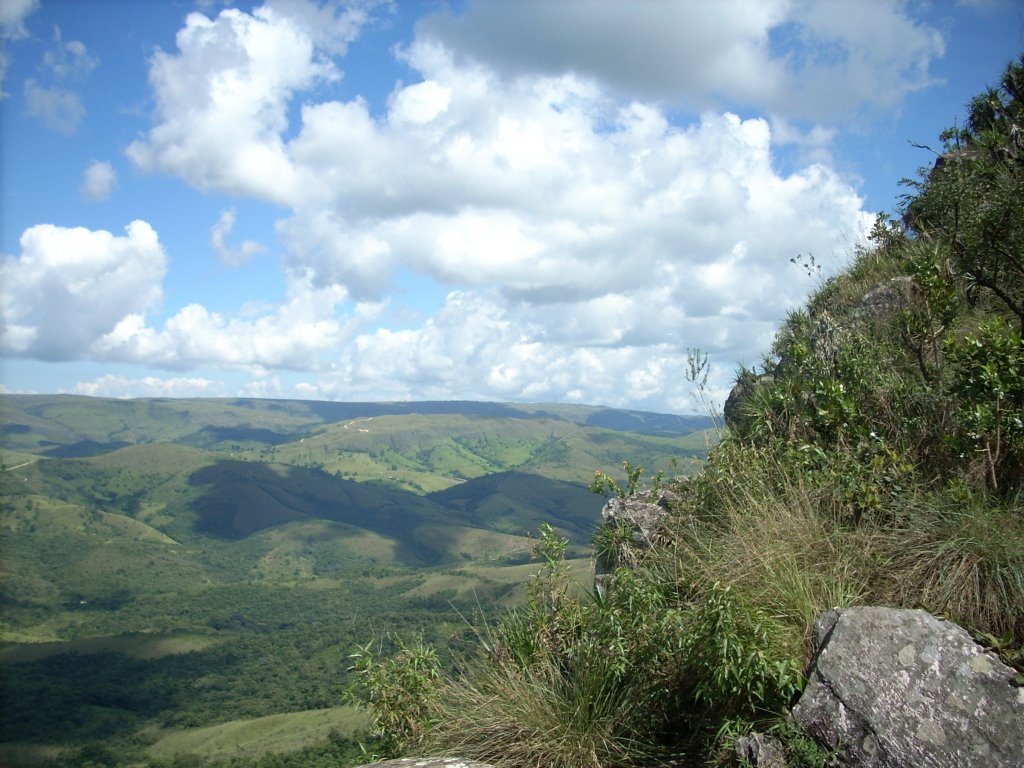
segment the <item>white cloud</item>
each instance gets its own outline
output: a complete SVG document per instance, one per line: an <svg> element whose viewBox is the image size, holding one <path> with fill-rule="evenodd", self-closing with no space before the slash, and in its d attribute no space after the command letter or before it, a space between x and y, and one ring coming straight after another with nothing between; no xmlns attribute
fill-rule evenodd
<svg viewBox="0 0 1024 768"><path fill-rule="evenodd" d="M139 168L176 174L200 189L272 200L290 211L276 226L284 247L288 298L280 307L219 314L199 305L186 306L159 327L147 323L144 311L129 312L92 347L99 358L181 368L202 365L266 371L285 369L316 372L318 392L339 397L461 397L582 400L682 407L692 403L682 374L688 346L710 351L720 394L736 362L755 363L785 312L801 302L809 286L788 259L809 252L831 269L848 253L871 219L853 187L827 164L833 128L805 124L785 108L785 87L813 94L817 69L858 81L883 66L871 51L857 47L868 35L859 20L838 28L832 4L804 14L791 32L812 41L804 62L773 52L771 33L795 19L790 4L730 4L685 26L693 7L683 3L665 22L653 23L649 6L629 6L635 18L625 19L618 3L595 3L593 17L570 3L522 5L524 20L550 19L541 36L564 49L533 65L500 52L475 60L452 49L474 52L466 30L484 30L479 13L505 19L505 4L472 4L467 18L447 28L441 16L421 26L421 37L398 53L417 77L394 87L383 114L373 116L364 100L317 101L315 87L337 76L307 18L286 2L246 13L228 9L214 19L192 13L178 36L178 53L155 55L150 72L158 107L155 126L127 152ZM763 87L761 102L781 107L772 121L707 111L690 125L676 125L658 103L619 98L648 63L614 81L585 57L577 33L589 43L612 34L602 51L614 61L621 49L647 44L651 58L679 36L710 52L706 67L661 75L701 101L722 94L739 101ZM398 327L382 325L381 309L399 273L416 275L450 294L444 306L424 320ZM227 209L211 231L211 245L227 262L241 261L257 244L227 245L235 214ZM807 149L800 168L781 174L772 156L780 141ZM891 73L904 73L905 59L884 34L880 47ZM926 61L937 44L924 32L907 44ZM823 61L823 44L837 40L844 66ZM891 97L853 94L845 109ZM898 29L908 20L887 5L882 14ZM301 95L300 124L288 124L289 106ZM570 33L567 14L579 16L580 30ZM727 63L754 79L741 83ZM916 87L908 75L897 88ZM672 70L672 57L657 66Z"/></svg>
<svg viewBox="0 0 1024 768"><path fill-rule="evenodd" d="M137 362L169 368L187 369L202 365L255 371L267 368L314 370L322 367L321 359L324 354L341 346L349 332L345 324L335 318L335 307L345 299L345 291L339 287L316 289L301 281L290 283L287 300L273 311L250 317L233 317L211 311L198 304L189 304L170 317L159 330L148 326L140 313L126 315L93 346L94 354L100 359L124 362Z"/></svg>
<svg viewBox="0 0 1024 768"><path fill-rule="evenodd" d="M167 379L153 376L133 378L110 374L101 376L90 382L78 382L67 393L87 396L115 398L164 397L186 398L195 397L222 397L230 394L222 383L199 377L184 377Z"/></svg>
<svg viewBox="0 0 1024 768"><path fill-rule="evenodd" d="M94 161L84 170L80 193L85 199L94 202L100 202L106 200L117 186L117 174L111 163L104 161Z"/></svg>
<svg viewBox="0 0 1024 768"><path fill-rule="evenodd" d="M80 79L89 75L99 64L98 59L90 54L85 46L81 41L75 40L64 41L59 27L55 27L53 35L54 45L43 55L43 65L53 77L60 80L73 79Z"/></svg>
<svg viewBox="0 0 1024 768"><path fill-rule="evenodd" d="M42 120L50 130L68 136L73 135L77 130L79 124L86 114L85 109L78 95L68 89L57 87L44 87L32 78L25 81L24 92L28 115Z"/></svg>
<svg viewBox="0 0 1024 768"><path fill-rule="evenodd" d="M67 136L72 136L87 113L79 95L65 85L70 81L80 81L87 77L98 64L98 60L89 54L84 44L76 40L64 41L60 29L55 26L53 46L43 54L42 68L44 76L50 83L41 83L35 79L26 79L24 86L24 96L26 103L26 113L31 117L41 119L49 129Z"/></svg>
<svg viewBox="0 0 1024 768"><path fill-rule="evenodd" d="M287 156L281 134L288 128L287 106L293 94L320 81L339 76L331 62L316 60L312 39L289 18L264 5L251 16L236 9L223 10L214 21L199 13L188 14L185 27L177 33L178 56L158 50L150 64L150 78L156 95L159 123L144 140L134 141L127 149L128 156L142 169L181 175L201 189L217 189L287 204L304 184Z"/></svg>
<svg viewBox="0 0 1024 768"><path fill-rule="evenodd" d="M5 0L0 3L0 100L4 99L9 95L4 88L9 60L6 47L8 41L21 39L28 36L28 32L24 24L27 17L39 7L39 0Z"/></svg>
<svg viewBox="0 0 1024 768"><path fill-rule="evenodd" d="M386 15L395 12L396 0L330 0L317 4L304 0L267 0L266 5L279 15L287 18L311 38L317 48L333 55L344 55L349 45L357 39L364 27L373 20L375 11Z"/></svg>
<svg viewBox="0 0 1024 768"><path fill-rule="evenodd" d="M94 343L117 326L126 317L139 315L157 306L162 297L161 282L166 270L167 259L156 233L146 221L136 220L126 226L126 236L115 236L109 232L41 224L25 230L20 239L21 256L5 256L0 269L0 284L4 285L2 347L7 354L46 360L65 360L85 357Z"/></svg>
<svg viewBox="0 0 1024 768"><path fill-rule="evenodd" d="M559 75L570 72L599 81L620 96L670 102L703 109L726 101L793 118L836 121L863 107L890 107L911 91L928 85L930 62L944 53L944 43L939 31L911 18L905 3L895 0L853 3L830 0L728 0L713 3L623 3L612 0L522 0L513 4L500 0L472 0L458 16L445 12L426 18L417 26L420 36L437 41L512 78L522 75Z"/></svg>
<svg viewBox="0 0 1024 768"><path fill-rule="evenodd" d="M222 211L218 220L211 229L211 246L221 261L230 266L240 266L248 262L256 255L267 250L259 243L252 240L245 240L236 248L232 248L227 245L226 239L236 224L236 216L234 208Z"/></svg>
<svg viewBox="0 0 1024 768"><path fill-rule="evenodd" d="M335 372L322 374L317 392L321 396L340 399L470 398L543 402L569 400L690 411L700 408L683 376L686 364L686 351L671 343L617 345L613 348L546 338L527 309L507 306L499 297L456 292L448 296L443 307L419 328L398 331L382 329L360 334L339 361ZM716 390L711 394L722 399L728 390ZM612 328L617 318L608 317L605 322Z"/></svg>
<svg viewBox="0 0 1024 768"><path fill-rule="evenodd" d="M10 39L17 39L25 37L28 33L25 24L26 18L39 7L39 0L5 0L0 5L0 36Z"/></svg>

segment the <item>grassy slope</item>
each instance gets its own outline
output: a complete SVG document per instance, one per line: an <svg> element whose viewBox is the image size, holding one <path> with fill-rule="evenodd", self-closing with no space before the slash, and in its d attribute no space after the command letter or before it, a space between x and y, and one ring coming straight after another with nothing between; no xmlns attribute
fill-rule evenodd
<svg viewBox="0 0 1024 768"><path fill-rule="evenodd" d="M250 452L244 458L318 467L357 481L377 480L421 494L442 490L467 479L517 469L568 482L587 483L596 468L616 468L627 457L654 470L667 470L673 458L683 461L705 451L704 435L665 437L624 433L598 427L586 427L569 420L545 418L492 419L471 415L415 415L367 417L325 427L314 434L289 443Z"/></svg>
<svg viewBox="0 0 1024 768"><path fill-rule="evenodd" d="M246 720L236 720L210 727L165 731L153 730L143 732L146 738L157 738L147 750L148 756L158 759L170 759L180 755L193 755L203 759L212 759L236 757L255 758L266 754L295 751L325 742L333 731L348 737L367 726L366 715L354 707L337 707L325 709L280 714Z"/></svg>

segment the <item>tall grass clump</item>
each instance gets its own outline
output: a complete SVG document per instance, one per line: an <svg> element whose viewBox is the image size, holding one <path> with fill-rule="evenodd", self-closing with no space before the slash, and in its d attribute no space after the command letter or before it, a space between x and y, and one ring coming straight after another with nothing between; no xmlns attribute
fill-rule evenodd
<svg viewBox="0 0 1024 768"><path fill-rule="evenodd" d="M1024 635L1024 519L1019 508L959 489L910 510L906 521L884 541L884 559L878 573L877 596L881 602L923 608L948 617L971 629L1015 640L1018 647Z"/></svg>
<svg viewBox="0 0 1024 768"><path fill-rule="evenodd" d="M762 456L752 463L745 452L737 452L735 462L718 458L719 463L732 465L726 474L721 465L695 482L707 486L694 494L702 506L677 512L672 546L660 550L662 578L672 578L698 598L709 583L720 582L729 586L737 599L770 615L777 632L772 643L789 658L800 660L810 641L815 617L825 608L847 606L858 602L868 591L870 541L868 536L852 535L842 521L843 514L834 494L810 487L794 472ZM741 455L749 461L739 463Z"/></svg>
<svg viewBox="0 0 1024 768"><path fill-rule="evenodd" d="M436 701L437 713L426 741L437 750L507 766L552 766L556 768L596 768L607 765L632 765L655 759L665 751L655 743L673 708L664 704L677 696L681 671L676 655L684 637L683 615L656 586L625 571L617 574L606 598L584 592L572 585L563 559L566 542L545 525L534 551L544 565L528 585L528 604L506 614L500 622L481 636L486 651L479 664L462 676L449 680Z"/></svg>

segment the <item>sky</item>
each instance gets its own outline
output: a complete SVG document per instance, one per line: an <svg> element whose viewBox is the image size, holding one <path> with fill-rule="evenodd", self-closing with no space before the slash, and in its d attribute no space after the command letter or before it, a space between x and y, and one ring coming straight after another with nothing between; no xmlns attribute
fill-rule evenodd
<svg viewBox="0 0 1024 768"><path fill-rule="evenodd" d="M910 142L938 147L939 132L963 119L965 104L1024 50L1024 4L1010 0L820 0L418 0L271 0L237 3L179 0L0 0L0 391L121 397L275 397L345 401L452 400L582 403L686 414L722 405L739 366L759 366L781 322L825 279L849 264L878 212L897 212L904 179L935 158ZM690 350L708 355L704 392L687 377Z"/></svg>

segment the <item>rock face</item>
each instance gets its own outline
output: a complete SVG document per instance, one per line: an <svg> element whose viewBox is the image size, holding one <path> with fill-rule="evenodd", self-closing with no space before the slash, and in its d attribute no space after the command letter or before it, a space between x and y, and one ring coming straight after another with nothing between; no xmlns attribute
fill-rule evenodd
<svg viewBox="0 0 1024 768"><path fill-rule="evenodd" d="M839 753L840 763L873 768L1019 768L1024 765L1024 689L1013 686L1014 671L975 643L964 629L921 611L866 607L826 612L816 622L816 649L809 683L792 714L807 734Z"/></svg>
<svg viewBox="0 0 1024 768"><path fill-rule="evenodd" d="M746 765L752 766L752 768L786 768L786 761L783 751L776 741L758 732L739 737L734 744L735 756Z"/></svg>
<svg viewBox="0 0 1024 768"><path fill-rule="evenodd" d="M914 283L912 278L905 276L900 276L875 286L864 296L855 311L857 316L868 319L881 319L895 316L911 305L914 289Z"/></svg>
<svg viewBox="0 0 1024 768"><path fill-rule="evenodd" d="M401 758L363 765L358 768L494 768L488 764L470 760L464 760L457 758Z"/></svg>
<svg viewBox="0 0 1024 768"><path fill-rule="evenodd" d="M819 360L834 361L858 325L866 323L889 323L899 320L903 311L911 306L916 288L912 277L900 276L874 285L853 308L834 310L819 310L814 317L814 325L809 338L811 353ZM747 370L738 377L725 402L723 412L726 425L735 432L743 434L745 430L744 406L761 387L772 385L777 379L784 380L792 363L783 356L775 366L759 375Z"/></svg>
<svg viewBox="0 0 1024 768"><path fill-rule="evenodd" d="M736 381L727 398L723 408L723 414L726 426L735 431L742 431L742 408L744 403L749 400L759 386L770 384L775 380L771 374L765 374L758 376L747 372Z"/></svg>
<svg viewBox="0 0 1024 768"><path fill-rule="evenodd" d="M656 538L663 532L665 519L671 500L671 494L663 490L655 500L651 500L650 494L634 494L625 498L615 497L610 499L602 510L602 527L612 530L624 528L631 532L629 539L615 552L600 551L596 553L595 572L595 586L602 595L609 580L616 568L635 566L637 552L649 549Z"/></svg>

